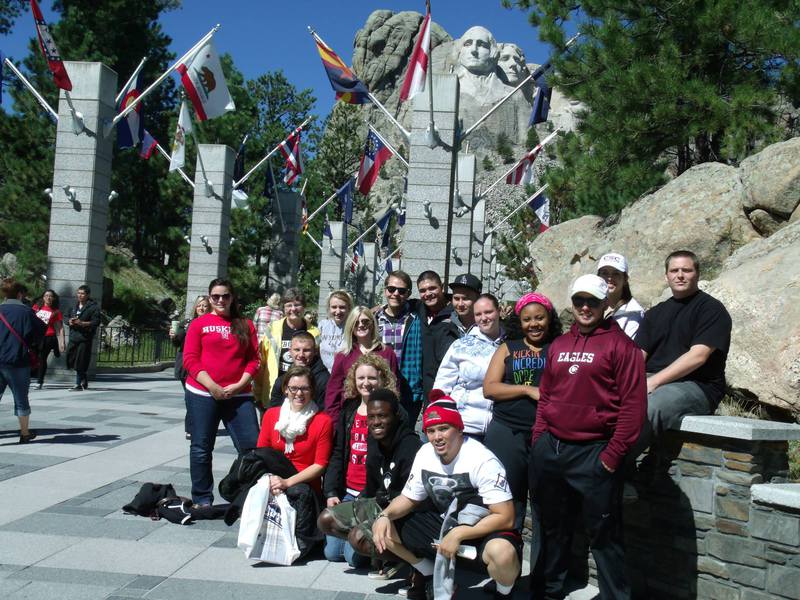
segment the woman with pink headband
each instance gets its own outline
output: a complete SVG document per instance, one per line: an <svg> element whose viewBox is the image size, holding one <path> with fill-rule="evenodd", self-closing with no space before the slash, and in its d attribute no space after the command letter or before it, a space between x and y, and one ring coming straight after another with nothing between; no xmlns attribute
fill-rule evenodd
<svg viewBox="0 0 800 600"><path fill-rule="evenodd" d="M493 400L493 416L485 435L484 444L495 454L505 467L507 479L514 498L515 512L515 527L521 528L525 516L528 491L528 463L532 428L534 423L539 395L538 384L544 368L548 344L561 333L561 324L551 301L542 294L533 292L525 294L516 304L514 313L519 317L523 338L511 339L500 345L490 361L483 387L485 397Z"/></svg>

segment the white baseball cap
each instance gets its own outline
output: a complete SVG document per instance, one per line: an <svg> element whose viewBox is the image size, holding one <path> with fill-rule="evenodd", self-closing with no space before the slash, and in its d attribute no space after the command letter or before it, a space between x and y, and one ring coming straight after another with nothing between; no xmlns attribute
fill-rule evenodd
<svg viewBox="0 0 800 600"><path fill-rule="evenodd" d="M598 299L603 300L607 298L608 287L606 281L597 275L589 274L579 276L571 286L570 298L580 292L587 293Z"/></svg>
<svg viewBox="0 0 800 600"><path fill-rule="evenodd" d="M598 271L605 266L609 266L621 272L626 273L628 272L628 264L626 259L623 255L616 253L609 253L604 255L599 259L597 267Z"/></svg>

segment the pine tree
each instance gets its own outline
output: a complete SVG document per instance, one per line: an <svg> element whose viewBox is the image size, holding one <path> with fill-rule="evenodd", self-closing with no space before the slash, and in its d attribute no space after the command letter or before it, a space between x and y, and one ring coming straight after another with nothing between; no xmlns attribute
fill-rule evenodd
<svg viewBox="0 0 800 600"><path fill-rule="evenodd" d="M800 5L792 0L735 0L668 2L661 0L587 0L578 4L561 0L503 0L529 10L530 23L539 29L540 37L562 51L566 37L565 22L575 18L582 36L567 52L556 53L550 83L586 106L577 132L565 135L557 147L562 166L550 170L545 179L551 186L551 197L572 205L572 214L612 213L665 181L667 168L675 176L696 164L713 161L735 164L764 145L793 135L780 125L780 113L800 100Z"/></svg>

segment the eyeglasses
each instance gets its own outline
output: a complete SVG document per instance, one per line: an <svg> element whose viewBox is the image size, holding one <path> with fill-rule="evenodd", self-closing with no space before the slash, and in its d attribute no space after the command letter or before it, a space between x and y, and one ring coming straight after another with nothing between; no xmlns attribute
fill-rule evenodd
<svg viewBox="0 0 800 600"><path fill-rule="evenodd" d="M211 294L210 297L214 302L219 302L220 300L225 301L227 301L231 299L231 294L229 293L225 293L223 294Z"/></svg>
<svg viewBox="0 0 800 600"><path fill-rule="evenodd" d="M298 387L294 386L288 386L287 391L292 394L305 393L310 392L311 387L305 386Z"/></svg>
<svg viewBox="0 0 800 600"><path fill-rule="evenodd" d="M574 308L580 308L585 305L592 309L595 309L601 306L603 300L593 297L587 297L573 296L571 300Z"/></svg>
<svg viewBox="0 0 800 600"><path fill-rule="evenodd" d="M405 295L408 291L408 288L402 287L391 286L387 286L386 289L389 294L393 294L397 293L401 295Z"/></svg>

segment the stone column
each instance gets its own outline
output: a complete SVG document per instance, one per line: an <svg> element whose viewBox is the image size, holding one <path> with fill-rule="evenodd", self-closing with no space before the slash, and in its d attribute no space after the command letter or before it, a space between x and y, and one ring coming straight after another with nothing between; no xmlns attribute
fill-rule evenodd
<svg viewBox="0 0 800 600"><path fill-rule="evenodd" d="M327 298L330 292L344 287L344 259L346 244L346 239L343 233L345 227L342 222L330 221L330 226L333 239L324 238L320 261L320 270L318 312L321 318L327 318Z"/></svg>
<svg viewBox="0 0 800 600"><path fill-rule="evenodd" d="M452 195L456 168L455 155L452 150L441 146L432 149L428 146L425 133L429 122L428 92L416 96L413 102L413 108L407 193L407 209L403 245L403 268L413 279L424 270L434 270L444 277L447 258L446 243L448 212ZM434 103L434 119L440 139L452 148L458 120L459 83L455 74L433 75ZM429 202L430 217L426 215L424 202Z"/></svg>
<svg viewBox="0 0 800 600"><path fill-rule="evenodd" d="M483 241L486 235L485 209L486 203L485 199L481 198L474 201L474 205L472 211L472 226L470 238L470 259L469 272L480 279L483 277L484 268L484 248Z"/></svg>
<svg viewBox="0 0 800 600"><path fill-rule="evenodd" d="M213 195L207 195L207 188L199 157L196 164L190 252L185 313L189 317L196 296L208 294L208 285L212 279L227 276L227 266L230 241L230 216L233 170L235 155L233 148L223 145L200 144L198 150L201 154L206 175L213 186Z"/></svg>
<svg viewBox="0 0 800 600"><path fill-rule="evenodd" d="M103 272L108 209L108 197L111 190L111 170L114 136L104 137L103 124L114 118L118 75L102 63L76 62L69 61L65 64L73 85L71 96L75 109L83 115L86 130L78 136L73 131L71 113L63 91L60 93L49 230L47 286L55 290L61 298L61 310L65 313L75 306L77 286L87 284L91 289L93 298L102 306L103 286ZM48 373L59 379L68 375L60 366L64 364L63 358L56 362L59 366ZM97 344L90 365L90 374L95 371Z"/></svg>
<svg viewBox="0 0 800 600"><path fill-rule="evenodd" d="M454 200L454 218L452 231L449 279L453 280L457 275L470 272L470 259L471 245L470 240L472 228L472 210L474 200L476 160L474 155L468 154L458 155L457 179L458 183L458 195Z"/></svg>
<svg viewBox="0 0 800 600"><path fill-rule="evenodd" d="M367 306L373 306L375 294L375 277L379 270L378 260L379 258L379 252L377 252L377 245L372 241L365 239L364 248L365 256L360 259L363 261L364 269L363 286L360 293L360 302ZM371 237L370 233L367 237Z"/></svg>
<svg viewBox="0 0 800 600"><path fill-rule="evenodd" d="M302 216L301 197L299 193L280 191L278 195L279 214L273 215L273 234L266 286L270 293L276 292L281 293L290 287L296 286L299 267L299 248L301 221Z"/></svg>

